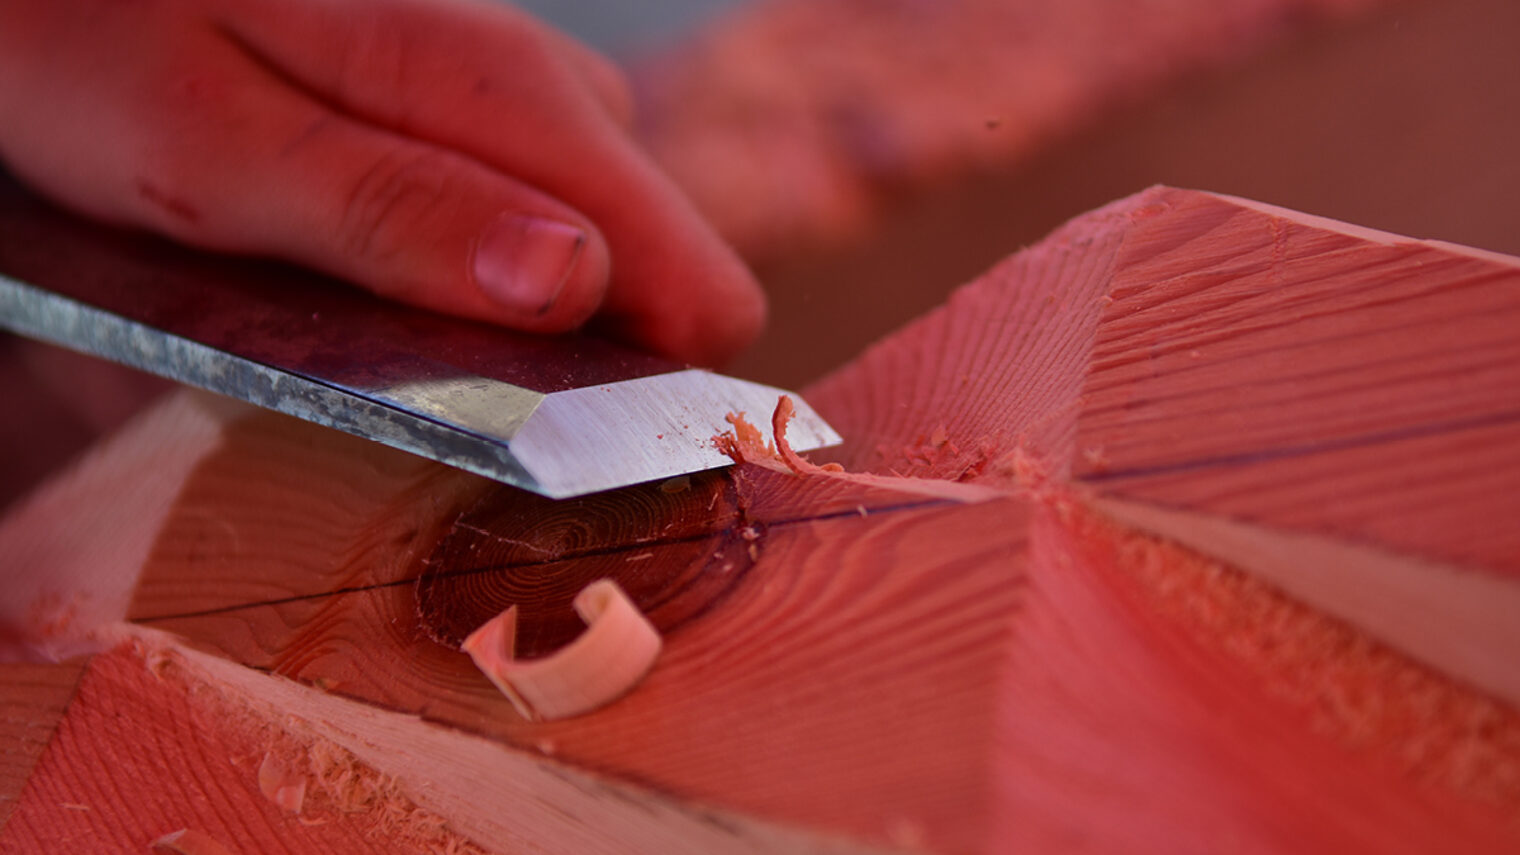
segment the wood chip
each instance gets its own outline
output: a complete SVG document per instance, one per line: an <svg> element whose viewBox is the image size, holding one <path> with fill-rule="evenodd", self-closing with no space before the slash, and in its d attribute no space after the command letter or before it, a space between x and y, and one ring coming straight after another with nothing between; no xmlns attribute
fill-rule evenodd
<svg viewBox="0 0 1520 855"><path fill-rule="evenodd" d="M588 584L574 599L574 608L589 627L579 638L550 656L535 660L515 659L516 606L509 608L470 634L461 647L523 716L531 720L554 720L588 713L617 699L637 685L652 666L661 648L660 634L637 609L625 592L609 578Z"/></svg>

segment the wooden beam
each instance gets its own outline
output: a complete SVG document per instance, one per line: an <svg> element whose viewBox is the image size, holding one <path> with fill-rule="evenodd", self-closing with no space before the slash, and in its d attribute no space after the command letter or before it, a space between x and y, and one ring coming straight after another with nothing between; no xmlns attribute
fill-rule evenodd
<svg viewBox="0 0 1520 855"><path fill-rule="evenodd" d="M26 852L41 835L101 821L57 810L61 783L83 787L81 749L132 751L134 726L112 731L99 710L151 695L154 669L179 674L164 739L233 746L241 733L337 747L414 809L483 850L662 851L699 839L698 851L1261 851L1504 852L1520 844L1520 719L1503 650L1517 583L1511 538L1520 442L1520 362L1507 331L1520 327L1520 262L1503 256L1409 240L1227 197L1157 187L1079 218L805 392L849 440L811 467L747 441L734 469L556 504L283 417L228 410L164 477L173 487L115 616L80 639L135 638L139 648L97 656L90 671L124 697L79 693L0 837ZM514 604L527 655L550 652L580 631L569 599L597 578L614 578L663 636L663 653L630 694L584 716L545 723L525 720L457 648L465 633ZM76 510L111 499L87 487L166 451L143 437L98 456L71 476ZM104 555L114 529L82 540L61 515L33 515L24 535L45 554ZM314 816L281 811L259 787L258 767L235 765L224 790L262 799L270 833ZM225 843L226 820L190 810L181 824ZM1434 631L1407 607L1412 593L1454 616ZM165 806L135 837L165 833L178 815ZM164 790L183 800L218 778L200 775ZM290 788L322 782L280 763ZM345 819L362 836L375 816Z"/></svg>

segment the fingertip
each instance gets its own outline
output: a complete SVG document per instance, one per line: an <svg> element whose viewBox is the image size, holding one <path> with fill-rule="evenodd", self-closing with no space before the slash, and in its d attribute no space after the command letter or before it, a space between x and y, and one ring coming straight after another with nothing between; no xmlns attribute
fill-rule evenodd
<svg viewBox="0 0 1520 855"><path fill-rule="evenodd" d="M524 330L539 332L560 332L583 324L599 307L606 292L611 262L604 240L590 224L518 211L507 211L487 224L470 247L469 278L473 292L485 301L496 320Z"/></svg>
<svg viewBox="0 0 1520 855"><path fill-rule="evenodd" d="M634 127L637 111L636 100L630 80L617 66L600 57L594 57L592 62L582 71L588 78L588 82L607 114L622 130L629 131Z"/></svg>
<svg viewBox="0 0 1520 855"><path fill-rule="evenodd" d="M688 345L695 364L713 367L724 365L736 357L759 337L765 326L768 315L768 303L758 283L745 271L743 278L736 278L729 287L722 290L723 298L710 304L708 310L694 323Z"/></svg>
<svg viewBox="0 0 1520 855"><path fill-rule="evenodd" d="M686 287L673 287L668 293L674 297L673 304L657 300L637 305L630 310L610 312L604 326L618 337L666 357L699 366L714 368L724 366L758 338L764 327L768 312L766 298L754 277L736 263L736 269L690 281Z"/></svg>
<svg viewBox="0 0 1520 855"><path fill-rule="evenodd" d="M622 68L611 59L576 39L535 19L535 24L541 37L557 46L561 54L615 124L626 131L633 127L636 113L636 100L632 83Z"/></svg>
<svg viewBox="0 0 1520 855"><path fill-rule="evenodd" d="M685 323L677 328L684 333L683 348L690 354L689 359L700 365L718 366L730 361L759 337L767 320L768 306L764 291L753 273L734 251L704 224L702 228L693 227L691 233L694 237L689 249L695 262L690 266L700 277L688 281L686 286L688 311L684 314Z"/></svg>

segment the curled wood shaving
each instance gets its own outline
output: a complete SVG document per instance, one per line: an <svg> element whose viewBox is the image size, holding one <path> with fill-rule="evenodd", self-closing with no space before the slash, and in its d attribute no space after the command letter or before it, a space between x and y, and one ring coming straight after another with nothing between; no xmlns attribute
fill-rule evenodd
<svg viewBox="0 0 1520 855"><path fill-rule="evenodd" d="M793 450L786 436L786 429L795 412L793 402L789 396L781 395L772 417L772 423L776 452L789 469L799 475L821 473L843 473L843 467L836 463L830 463L819 466L807 461Z"/></svg>
<svg viewBox="0 0 1520 855"><path fill-rule="evenodd" d="M605 578L587 585L575 598L573 606L588 628L579 638L550 656L535 660L515 659L516 607L512 606L471 633L462 646L482 672L509 699L520 714L531 720L554 720L587 713L608 704L633 688L652 666L661 648L661 636L614 581Z"/></svg>
<svg viewBox="0 0 1520 855"><path fill-rule="evenodd" d="M263 795L283 810L287 812L300 815L304 802L307 786L307 778L271 750L265 754L257 774L258 784Z"/></svg>
<svg viewBox="0 0 1520 855"><path fill-rule="evenodd" d="M787 427L795 412L790 396L782 395L770 420L776 441L774 446L765 442L759 429L745 420L742 413L728 415L727 420L735 427L733 431L713 438L717 448L741 464L750 464L774 471L800 476L819 476L859 485L965 502L977 502L1002 498L1008 494L1003 488L927 478L879 475L847 471L838 463L814 464L797 453L791 446L786 436ZM946 430L942 429L945 435L944 448L953 448Z"/></svg>
<svg viewBox="0 0 1520 855"><path fill-rule="evenodd" d="M772 416L771 424L775 440L774 446L764 438L760 428L748 422L744 413L729 413L725 418L732 426L732 430L714 437L713 441L718 450L728 455L737 463L751 463L777 471L800 475L844 472L839 464L815 465L803 458L793 450L786 436L786 427L796 412L790 396L782 395Z"/></svg>
<svg viewBox="0 0 1520 855"><path fill-rule="evenodd" d="M749 462L764 465L769 464L778 469L780 461L773 447L765 439L759 428L747 421L744 412L731 413L725 416L726 421L732 426L731 430L713 437L713 443L719 451L727 455L737 463Z"/></svg>
<svg viewBox="0 0 1520 855"><path fill-rule="evenodd" d="M227 855L232 855L231 851L210 835L194 829L181 829L165 835L155 840L150 844L153 852L165 855Z"/></svg>

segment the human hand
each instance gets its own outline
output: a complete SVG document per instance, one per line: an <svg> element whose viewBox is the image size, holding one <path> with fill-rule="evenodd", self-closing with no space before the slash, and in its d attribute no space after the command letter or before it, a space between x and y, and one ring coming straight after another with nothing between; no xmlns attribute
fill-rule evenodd
<svg viewBox="0 0 1520 855"><path fill-rule="evenodd" d="M507 5L453 0L7 0L0 4L0 160L43 193L90 215L219 251L277 257L329 272L397 300L534 332L567 331L597 313L614 333L669 356L710 365L728 358L757 334L764 317L764 298L747 270L627 135L632 100L618 71L600 56Z"/></svg>

